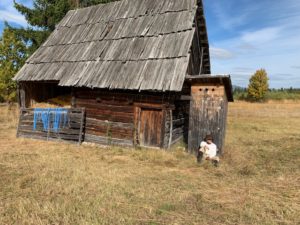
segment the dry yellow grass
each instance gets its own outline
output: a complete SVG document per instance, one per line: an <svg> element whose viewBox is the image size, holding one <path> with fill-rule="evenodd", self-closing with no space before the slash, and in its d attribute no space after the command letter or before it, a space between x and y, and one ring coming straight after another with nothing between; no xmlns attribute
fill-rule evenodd
<svg viewBox="0 0 300 225"><path fill-rule="evenodd" d="M0 106L0 224L151 224L223 224L286 225L299 224L300 220L300 103L292 103L252 104L240 102L230 105L225 155L219 168L215 168L209 164L198 166L193 156L189 155L179 146L169 152L154 150L133 150L116 147L106 148L87 146L80 146L15 138L16 112Z"/></svg>

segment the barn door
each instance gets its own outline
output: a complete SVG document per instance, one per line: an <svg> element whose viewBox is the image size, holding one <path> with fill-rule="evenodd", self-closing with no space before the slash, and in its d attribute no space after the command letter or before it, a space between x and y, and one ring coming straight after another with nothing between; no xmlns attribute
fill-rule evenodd
<svg viewBox="0 0 300 225"><path fill-rule="evenodd" d="M156 109L145 109L141 108L140 114L139 129L139 137L140 143L142 146L146 146L161 147L161 132L163 115L162 110Z"/></svg>

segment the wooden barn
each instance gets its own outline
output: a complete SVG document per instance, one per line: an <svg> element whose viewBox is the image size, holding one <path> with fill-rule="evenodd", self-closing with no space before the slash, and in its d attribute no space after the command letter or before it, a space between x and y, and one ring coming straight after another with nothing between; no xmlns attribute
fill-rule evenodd
<svg viewBox="0 0 300 225"><path fill-rule="evenodd" d="M72 139L72 133L80 136L79 140L93 143L168 148L182 139L186 142L190 151L195 151L202 138L209 132L213 135L218 146L222 149L225 133L228 100L233 101L230 76L211 76L208 38L202 0L123 0L81 9L69 11L47 40L26 62L14 79L18 82L21 111L18 136L29 137L41 137L44 131L32 131L30 122L32 118L31 109L33 102L45 102L49 99L64 94L71 94L70 113L75 113L73 122L76 126L71 126L54 137L61 139ZM47 139L51 137L48 130Z"/></svg>

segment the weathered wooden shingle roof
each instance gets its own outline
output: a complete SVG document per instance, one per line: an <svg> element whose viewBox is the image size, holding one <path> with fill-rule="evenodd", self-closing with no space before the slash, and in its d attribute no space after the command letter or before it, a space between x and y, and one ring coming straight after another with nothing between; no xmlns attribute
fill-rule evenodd
<svg viewBox="0 0 300 225"><path fill-rule="evenodd" d="M184 82L189 59L189 52L195 31L193 24L197 8L197 0L121 0L123 1L109 3L76 10L69 11L44 44L29 58L24 66L14 78L18 81L59 81L59 86L69 86L98 88L165 91L180 91Z"/></svg>

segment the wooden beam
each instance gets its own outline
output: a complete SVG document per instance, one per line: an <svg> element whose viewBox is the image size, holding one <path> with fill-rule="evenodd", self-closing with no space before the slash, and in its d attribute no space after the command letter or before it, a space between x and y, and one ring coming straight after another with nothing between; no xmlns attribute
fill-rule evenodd
<svg viewBox="0 0 300 225"><path fill-rule="evenodd" d="M82 109L81 116L80 130L79 135L78 145L81 145L83 138L83 131L84 123L85 113L85 109Z"/></svg>
<svg viewBox="0 0 300 225"><path fill-rule="evenodd" d="M202 72L203 64L203 56L204 58L203 54L204 50L205 49L201 48L201 58L200 65L199 76Z"/></svg>
<svg viewBox="0 0 300 225"><path fill-rule="evenodd" d="M170 134L169 139L168 148L169 150L172 144L173 130L173 110L170 110Z"/></svg>
<svg viewBox="0 0 300 225"><path fill-rule="evenodd" d="M20 85L19 94L19 98L20 98L19 100L20 108L26 108L26 94L25 89L23 85Z"/></svg>
<svg viewBox="0 0 300 225"><path fill-rule="evenodd" d="M166 110L163 110L162 113L163 114L162 117L161 133L161 137L160 140L161 138L161 143L160 147L162 148L166 147L164 145L165 133L167 132L165 132L166 116Z"/></svg>
<svg viewBox="0 0 300 225"><path fill-rule="evenodd" d="M180 100L187 100L188 101L192 100L192 97L187 95L182 95L180 98Z"/></svg>

